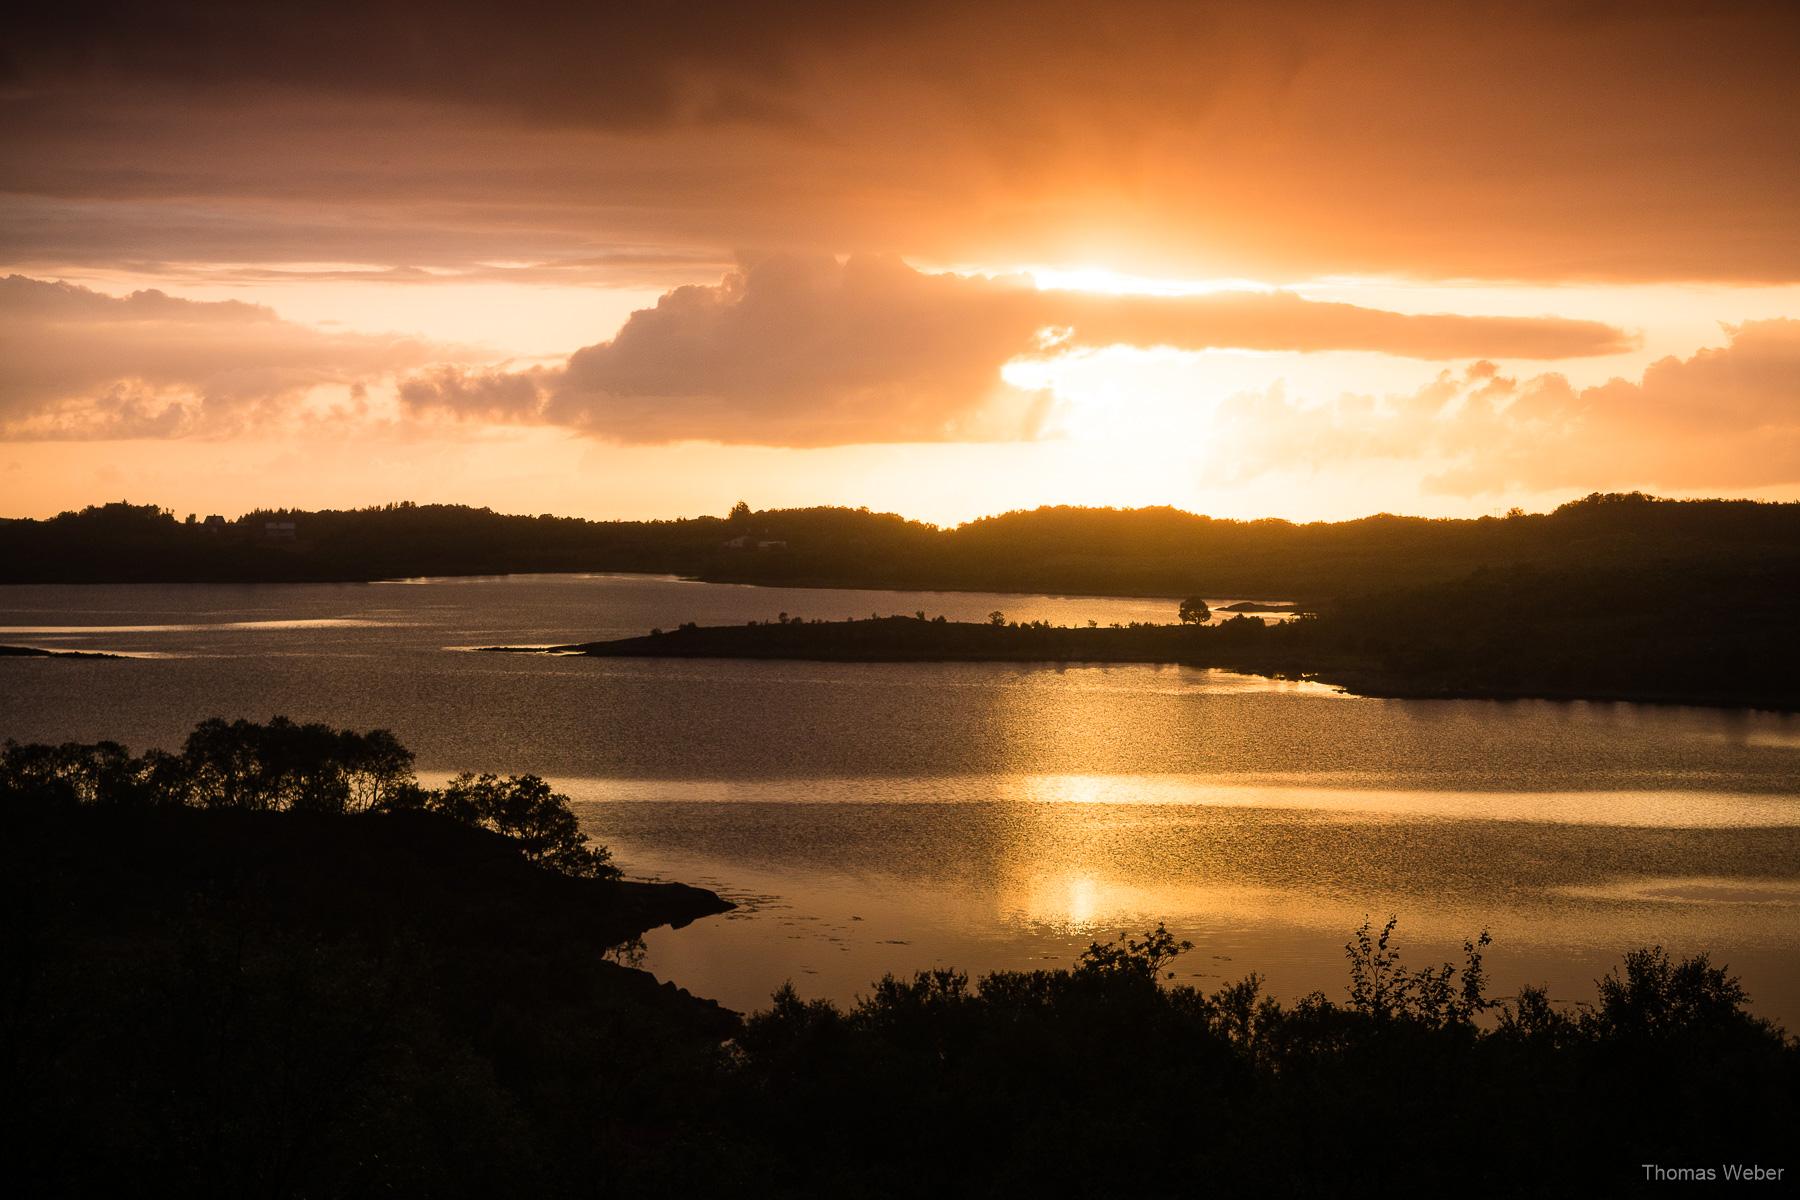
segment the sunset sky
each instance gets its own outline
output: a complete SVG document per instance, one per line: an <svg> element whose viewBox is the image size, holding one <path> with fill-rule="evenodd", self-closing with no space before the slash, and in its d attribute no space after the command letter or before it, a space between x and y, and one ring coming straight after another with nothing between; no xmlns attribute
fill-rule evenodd
<svg viewBox="0 0 1800 1200"><path fill-rule="evenodd" d="M505 5L379 0L293 5L101 2L27 6L0 49L0 516L39 515L119 497L200 513L421 500L602 517L678 516L752 505L860 504L944 523L1038 503L1171 504L1224 516L1347 517L1378 511L1460 515L1549 506L1596 489L1800 499L1800 6L1780 3L1212 3Z"/></svg>

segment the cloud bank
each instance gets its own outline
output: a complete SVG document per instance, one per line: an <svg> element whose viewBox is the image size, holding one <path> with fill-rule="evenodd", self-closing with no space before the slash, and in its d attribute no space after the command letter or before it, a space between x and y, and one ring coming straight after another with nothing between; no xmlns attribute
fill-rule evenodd
<svg viewBox="0 0 1800 1200"><path fill-rule="evenodd" d="M232 301L196 303L149 289L118 298L69 284L41 281L15 275L0 279L0 436L10 440L136 438L235 433L253 421L282 419L313 388L327 384L349 385L432 361L444 350L413 339L332 333L285 321L265 307Z"/></svg>
<svg viewBox="0 0 1800 1200"><path fill-rule="evenodd" d="M548 421L624 442L704 440L786 446L1030 437L1044 410L1044 397L1023 397L1000 384L1000 367L1017 357L1113 344L1199 349L1226 347L1275 351L1364 350L1436 360L1480 356L1544 359L1615 353L1632 345L1629 335L1601 323L1560 319L1400 314L1339 303L1315 303L1289 293L1244 291L1169 297L1039 290L1024 279L922 273L893 258L777 256L730 275L718 285L678 287L631 316L614 339L573 353L563 371L520 376L442 371L406 381L401 397L417 410Z"/></svg>
<svg viewBox="0 0 1800 1200"><path fill-rule="evenodd" d="M1800 111L1800 6L1763 0L1472 3L1187 0L843 4L570 5L549 0L362 0L275 7L207 0L27 4L0 45L0 255L38 266L326 261L471 270L498 259L607 278L609 254L665 249L719 255L740 246L819 253L860 246L948 263L1098 263L1141 273L1295 279L1331 274L1400 274L1427 278L1799 281Z"/></svg>
<svg viewBox="0 0 1800 1200"><path fill-rule="evenodd" d="M1800 320L1753 321L1728 330L1729 345L1652 363L1639 381L1619 379L1579 390L1555 373L1521 379L1504 376L1484 361L1460 372L1446 372L1416 394L1388 397L1346 396L1324 406L1296 406L1278 388L1234 397L1219 410L1217 437L1233 451L1221 479L1241 479L1294 466L1324 469L1359 459L1446 463L1424 479L1428 491L1465 496L1624 486L1685 490L1712 488L1745 489L1800 482Z"/></svg>
<svg viewBox="0 0 1800 1200"><path fill-rule="evenodd" d="M1116 344L1301 351L1354 350L1476 361L1406 395L1343 395L1323 405L1293 402L1279 386L1195 407L1196 461L1211 460L1214 484L1279 472L1384 462L1423 477L1428 491L1465 496L1620 486L1747 489L1800 482L1800 320L1763 320L1728 328L1726 345L1652 363L1640 378L1576 389L1561 374L1508 375L1488 361L1614 353L1628 338L1606 325L1566 320L1405 315L1260 291L1154 298L1037 290L1022 278L922 274L896 259L780 256L732 274L717 285L678 287L630 318L613 339L577 351L561 366L512 371L459 365L459 350L412 339L335 333L287 321L259 305L184 300L151 290L116 298L76 286L11 276L0 281L0 440L27 441L266 435L304 417L352 428L367 411L308 412L314 389L333 384L353 398L375 380L397 379L402 413L421 421L558 427L608 441L645 444L691 441L786 447L1029 439L1040 435L1055 398L1005 386L998 372L1007 361Z"/></svg>

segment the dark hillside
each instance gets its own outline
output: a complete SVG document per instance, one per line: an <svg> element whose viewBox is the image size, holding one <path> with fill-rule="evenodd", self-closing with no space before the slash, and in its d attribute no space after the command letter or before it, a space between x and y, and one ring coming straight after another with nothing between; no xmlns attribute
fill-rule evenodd
<svg viewBox="0 0 1800 1200"><path fill-rule="evenodd" d="M1050 508L1004 514L948 530L866 510L824 508L777 510L654 522L607 522L544 516L509 516L467 507L405 504L350 511L259 510L236 520L181 521L154 506L111 504L42 521L0 520L0 582L361 580L422 575L562 571L649 571L722 581L791 585L1180 596L1194 594L1321 601L1406 585L1454 581L1476 570L1526 566L1550 571L1724 568L1800 559L1800 505L1739 501L1670 501L1634 495L1596 495L1546 514L1460 520L1381 515L1336 523L1220 520L1167 508L1133 510Z"/></svg>
<svg viewBox="0 0 1800 1200"><path fill-rule="evenodd" d="M619 946L654 924L683 923L726 907L701 889L566 877L525 862L510 839L429 813L320 814L156 808L8 806L0 839L9 984L3 1028L10 1121L5 1174L28 1194L183 1192L475 1194L572 1188L580 1174L656 1156L654 1137L640 1147L619 1145L618 1137L674 1119L685 1101L681 1090L736 1026L735 1016L617 962Z"/></svg>

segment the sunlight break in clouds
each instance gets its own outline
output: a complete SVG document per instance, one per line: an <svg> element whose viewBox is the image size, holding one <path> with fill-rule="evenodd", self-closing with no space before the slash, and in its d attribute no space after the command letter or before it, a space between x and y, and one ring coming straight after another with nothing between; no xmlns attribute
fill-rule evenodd
<svg viewBox="0 0 1800 1200"><path fill-rule="evenodd" d="M1339 303L1310 302L1286 292L1236 290L1156 295L1042 289L1023 278L921 273L892 258L854 257L846 261L788 256L764 260L713 285L678 288L631 317L611 341L576 351L563 371L510 375L442 370L406 381L401 398L416 410L460 412L482 419L540 419L628 442L700 440L769 445L811 446L893 441L1004 440L1036 436L1047 399L1002 387L1001 369L1016 358L1118 344L1197 349L1228 347L1286 351L1363 350L1429 360L1473 356L1552 358L1615 353L1632 344L1625 332L1594 321L1443 314L1404 315Z"/></svg>
<svg viewBox="0 0 1800 1200"><path fill-rule="evenodd" d="M1800 109L1793 90L1800 12L1784 3L1431 4L1408 0L1243 2L1227 0L855 5L804 0L647 6L334 0L298 7L94 0L26 8L0 47L7 112L0 124L0 258L41 277L73 266L310 260L467 272L482 263L536 263L603 285L639 268L606 260L754 248L809 253L892 252L941 263L1101 265L1126 273L1231 276L1283 282L1343 273L1486 279L1788 282L1800 272L1792 209L1800 178Z"/></svg>
<svg viewBox="0 0 1800 1200"><path fill-rule="evenodd" d="M1243 515L1355 516L1371 504L1434 513L1471 511L1471 496L1552 504L1589 483L1796 494L1775 321L1800 317L1800 92L1800 10L1788 3L1429 5L1410 0L853 6L794 0L751 7L700 0L679 9L333 0L306 8L100 0L24 9L0 41L0 275L12 273L0 337L0 513L45 513L119 491L208 507L430 498L601 516L714 510L737 499L881 504L947 520L1037 502L1180 503Z"/></svg>
<svg viewBox="0 0 1800 1200"><path fill-rule="evenodd" d="M1655 362L1635 381L1622 378L1578 390L1557 373L1522 379L1501 374L1492 362L1479 362L1460 372L1446 371L1427 386L1409 395L1344 395L1324 405L1294 405L1279 388L1239 393L1219 407L1217 433L1234 454L1217 468L1225 479L1244 479L1266 471L1336 464L1358 459L1439 463L1423 480L1427 490L1460 495L1503 495L1512 490L1539 493L1558 488L1646 486L1673 491L1713 488L1745 489L1800 480L1800 320L1771 320L1730 328L1727 346Z"/></svg>

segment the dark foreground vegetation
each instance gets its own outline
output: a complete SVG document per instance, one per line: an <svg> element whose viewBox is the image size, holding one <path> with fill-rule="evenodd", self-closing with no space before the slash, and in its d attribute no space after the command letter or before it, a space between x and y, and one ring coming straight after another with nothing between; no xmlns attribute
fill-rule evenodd
<svg viewBox="0 0 1800 1200"><path fill-rule="evenodd" d="M921 614L828 622L791 618L727 627L682 626L643 637L551 648L603 657L704 657L870 661L1156 662L1223 668L1293 678L1314 678L1372 696L1581 698L1800 708L1800 638L1794 637L1800 566L1781 561L1714 573L1698 568L1674 578L1659 570L1552 573L1529 568L1480 572L1451 583L1378 590L1329 605L1298 620L1275 622L1244 614L1208 626L1183 623L1072 627L1010 622L998 611L986 623L950 622ZM1194 614L1171 603L1171 617Z"/></svg>
<svg viewBox="0 0 1800 1200"><path fill-rule="evenodd" d="M17 1195L1182 1195L1607 1194L1641 1188L1644 1165L1785 1167L1800 1116L1800 1046L1746 1011L1746 996L1724 968L1651 949L1629 953L1587 1006L1566 1010L1531 987L1504 1001L1488 996L1479 937L1461 964L1407 969L1382 929L1353 937L1346 994L1278 1004L1254 976L1209 994L1167 982L1167 965L1186 947L1165 931L1090 948L1070 970L887 977L849 1010L778 990L769 1009L743 1020L618 963L635 931L725 908L710 892L615 881L603 854L572 836L565 803L531 778L466 777L441 790L420 789L393 739L290 724L206 723L180 754L132 756L116 746L8 747L0 761L6 987L0 1014L0 1079L10 1102L0 1172Z"/></svg>
<svg viewBox="0 0 1800 1200"><path fill-rule="evenodd" d="M464 776L437 790L418 786L409 753L390 736L276 722L205 722L178 754L131 755L118 745L7 746L0 758L0 934L8 968L0 1018L0 1069L9 1103L0 1173L11 1195L169 1195L528 1194L539 1188L572 1193L631 1159L637 1127L688 1119L688 1099L671 1089L705 1073L736 1017L627 966L635 937L657 924L682 924L732 906L701 888L619 881L603 849L587 844L564 800L535 777Z"/></svg>

